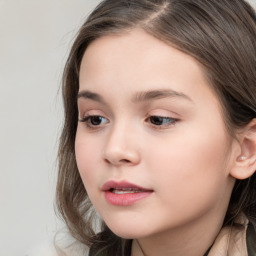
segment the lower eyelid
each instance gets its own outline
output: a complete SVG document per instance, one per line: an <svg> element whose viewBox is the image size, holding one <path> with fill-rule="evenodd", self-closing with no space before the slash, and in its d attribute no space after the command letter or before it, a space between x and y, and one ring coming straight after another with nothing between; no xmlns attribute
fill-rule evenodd
<svg viewBox="0 0 256 256"><path fill-rule="evenodd" d="M85 116L81 119L78 120L83 123L84 123L87 128L93 130L97 130L102 128L107 124L109 123L109 120L105 117L101 115L88 115L86 116ZM98 124L94 124L92 123L96 120L93 121L94 116L95 117L98 118L99 116L99 120L98 120L95 122L97 123L97 121L101 121Z"/></svg>
<svg viewBox="0 0 256 256"><path fill-rule="evenodd" d="M160 129L168 128L174 126L179 120L175 118L162 116L153 115L155 116L151 116L146 119L146 122L150 124L149 125L153 127L153 128ZM159 120L155 119L157 120L153 121L152 117L159 118ZM165 122L162 120L161 119L167 119L167 123L166 120L165 121Z"/></svg>

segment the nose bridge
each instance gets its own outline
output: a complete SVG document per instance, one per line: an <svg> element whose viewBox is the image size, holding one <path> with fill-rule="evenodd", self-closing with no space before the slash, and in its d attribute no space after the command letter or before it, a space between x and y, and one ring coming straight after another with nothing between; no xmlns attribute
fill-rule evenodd
<svg viewBox="0 0 256 256"><path fill-rule="evenodd" d="M121 120L117 122L110 128L104 151L104 157L106 161L114 165L119 165L125 163L130 163L135 164L139 162L139 153L136 140L136 132L125 120Z"/></svg>

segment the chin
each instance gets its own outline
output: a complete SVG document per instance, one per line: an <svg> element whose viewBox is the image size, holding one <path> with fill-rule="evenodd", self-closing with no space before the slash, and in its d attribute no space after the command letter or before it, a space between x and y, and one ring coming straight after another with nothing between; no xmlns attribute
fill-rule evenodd
<svg viewBox="0 0 256 256"><path fill-rule="evenodd" d="M140 233L142 232L138 232L138 233L131 230L127 231L128 230L115 230L111 229L112 232L119 237L123 238L124 239L136 239L146 236L142 234Z"/></svg>
<svg viewBox="0 0 256 256"><path fill-rule="evenodd" d="M136 226L130 225L120 225L122 226L116 225L108 225L107 223L107 225L112 232L119 237L126 239L136 239L147 236L145 229L141 228L141 226L137 225Z"/></svg>

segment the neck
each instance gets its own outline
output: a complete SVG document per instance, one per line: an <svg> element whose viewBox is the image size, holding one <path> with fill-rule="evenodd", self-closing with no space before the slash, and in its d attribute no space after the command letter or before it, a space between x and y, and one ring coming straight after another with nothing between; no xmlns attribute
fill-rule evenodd
<svg viewBox="0 0 256 256"><path fill-rule="evenodd" d="M186 255L195 256L202 256L206 254L206 253L213 243L221 228L223 222L224 216L218 219L214 218L210 218L212 222L209 222L209 218L205 218L202 222L202 216L200 219L200 224L195 221L173 230L159 233L149 237L138 239L133 245L132 256L156 256L160 255L177 256L182 256Z"/></svg>

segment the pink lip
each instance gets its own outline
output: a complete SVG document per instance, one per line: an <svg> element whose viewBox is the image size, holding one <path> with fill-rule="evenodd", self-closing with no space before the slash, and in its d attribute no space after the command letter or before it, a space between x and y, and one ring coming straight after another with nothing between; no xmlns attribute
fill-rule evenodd
<svg viewBox="0 0 256 256"><path fill-rule="evenodd" d="M120 206L128 206L133 204L139 200L143 199L147 197L153 193L153 190L145 188L125 181L118 182L114 181L109 181L104 184L101 189L104 193L105 198L107 202L113 205ZM129 193L117 194L113 192L114 189L119 190L126 189L130 189L135 191L137 191L133 193Z"/></svg>

